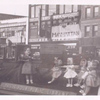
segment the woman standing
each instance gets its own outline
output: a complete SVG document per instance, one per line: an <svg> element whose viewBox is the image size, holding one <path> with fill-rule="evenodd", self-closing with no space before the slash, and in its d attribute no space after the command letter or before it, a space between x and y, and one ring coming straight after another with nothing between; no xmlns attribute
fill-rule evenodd
<svg viewBox="0 0 100 100"><path fill-rule="evenodd" d="M24 56L23 54L23 59L25 62L22 67L22 74L26 75L25 76L26 82L26 84L30 84L28 83L33 84L32 70L31 58L30 54L31 55L30 47L29 49L28 47L25 51Z"/></svg>

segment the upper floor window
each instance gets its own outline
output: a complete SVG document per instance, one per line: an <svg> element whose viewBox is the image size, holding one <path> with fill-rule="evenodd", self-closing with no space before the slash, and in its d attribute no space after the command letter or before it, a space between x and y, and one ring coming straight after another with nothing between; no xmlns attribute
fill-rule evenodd
<svg viewBox="0 0 100 100"><path fill-rule="evenodd" d="M64 13L64 5L59 5L59 13L62 14Z"/></svg>
<svg viewBox="0 0 100 100"><path fill-rule="evenodd" d="M86 18L89 18L91 15L91 8L86 8Z"/></svg>
<svg viewBox="0 0 100 100"><path fill-rule="evenodd" d="M97 6L96 8L95 6L93 11L94 17L95 17L99 15L99 7Z"/></svg>
<svg viewBox="0 0 100 100"><path fill-rule="evenodd" d="M78 5L73 5L73 12L77 12L78 10Z"/></svg>
<svg viewBox="0 0 100 100"><path fill-rule="evenodd" d="M85 35L83 36L88 37L90 36L90 26L86 26L85 29Z"/></svg>
<svg viewBox="0 0 100 100"><path fill-rule="evenodd" d="M46 5L42 5L42 16L46 16Z"/></svg>
<svg viewBox="0 0 100 100"><path fill-rule="evenodd" d="M49 5L49 15L57 14L56 13L56 5Z"/></svg>
<svg viewBox="0 0 100 100"><path fill-rule="evenodd" d="M34 7L31 7L31 18L32 18L36 17L34 15Z"/></svg>
<svg viewBox="0 0 100 100"><path fill-rule="evenodd" d="M35 11L35 17L39 17L39 13L40 13L41 6L36 6L36 11L35 9L36 13Z"/></svg>
<svg viewBox="0 0 100 100"><path fill-rule="evenodd" d="M94 25L93 28L93 36L98 36L98 25Z"/></svg>
<svg viewBox="0 0 100 100"><path fill-rule="evenodd" d="M65 5L65 13L69 13L72 12L72 5Z"/></svg>

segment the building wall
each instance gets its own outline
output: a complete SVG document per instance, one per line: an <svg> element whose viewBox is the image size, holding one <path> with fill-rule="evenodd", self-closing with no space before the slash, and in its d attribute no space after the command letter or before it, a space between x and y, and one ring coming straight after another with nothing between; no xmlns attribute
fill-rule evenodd
<svg viewBox="0 0 100 100"><path fill-rule="evenodd" d="M2 38L6 38L10 40L11 42L16 44L17 43L22 43L20 42L25 43L26 38L25 40L26 36L26 22L27 18L16 18L16 19L2 20L0 22L1 23L0 26L0 37Z"/></svg>
<svg viewBox="0 0 100 100"><path fill-rule="evenodd" d="M30 6L30 10L29 8L30 14L29 12L30 21L29 25L30 29L29 32L30 30L29 35L29 42L37 42L35 41L40 42L36 39L44 39L43 41L47 41L49 36L50 39L51 33L51 27L55 26L59 26L59 24L64 24L64 23L68 25L71 24L71 25L78 24L79 24L79 19L80 15L79 12L80 8L79 5L38 5L37 5ZM47 34L44 36L40 36L39 32L40 27L41 27L41 33L45 33ZM60 13L59 10L60 12L60 7L64 8L63 9ZM45 9L42 9L41 7L44 6L45 6ZM37 6L40 7L37 11ZM43 10L40 13L40 8ZM39 27L40 23L40 19L41 21L41 26L40 25ZM45 14L43 17L42 14L45 13ZM50 10L51 12L49 15ZM40 14L42 12L41 16ZM41 34L43 35L45 34ZM44 27L46 28L43 28ZM41 40L40 41L41 42Z"/></svg>
<svg viewBox="0 0 100 100"><path fill-rule="evenodd" d="M82 5L81 8L81 25L80 23L82 33L82 37L86 36L85 35L85 28L86 26L90 26L90 36L88 37L96 37L100 36L100 6L98 5ZM96 36L92 36L93 32L93 26L96 25L98 26L98 35ZM90 17L88 18L86 18L86 9L89 8L91 9ZM98 12L98 16L94 17L94 7L98 7L99 11Z"/></svg>

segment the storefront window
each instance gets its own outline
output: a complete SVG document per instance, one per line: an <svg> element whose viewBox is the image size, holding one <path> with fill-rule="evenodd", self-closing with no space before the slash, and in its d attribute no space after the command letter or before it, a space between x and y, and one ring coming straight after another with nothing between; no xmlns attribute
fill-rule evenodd
<svg viewBox="0 0 100 100"><path fill-rule="evenodd" d="M69 13L72 12L72 5L65 5L65 13Z"/></svg>
<svg viewBox="0 0 100 100"><path fill-rule="evenodd" d="M85 29L85 37L89 37L90 35L90 26L86 26Z"/></svg>
<svg viewBox="0 0 100 100"><path fill-rule="evenodd" d="M95 25L93 27L93 36L98 36L98 27L99 26Z"/></svg>
<svg viewBox="0 0 100 100"><path fill-rule="evenodd" d="M94 13L93 11L94 17L95 17L99 15L99 7L94 7Z"/></svg>
<svg viewBox="0 0 100 100"><path fill-rule="evenodd" d="M89 18L91 15L91 8L86 8L86 18Z"/></svg>
<svg viewBox="0 0 100 100"><path fill-rule="evenodd" d="M56 13L56 5L49 5L49 15L57 14Z"/></svg>

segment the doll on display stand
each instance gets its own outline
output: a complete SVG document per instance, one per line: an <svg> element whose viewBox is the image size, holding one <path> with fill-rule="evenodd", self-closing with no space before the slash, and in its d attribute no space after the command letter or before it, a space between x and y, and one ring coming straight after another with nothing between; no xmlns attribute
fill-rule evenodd
<svg viewBox="0 0 100 100"><path fill-rule="evenodd" d="M77 75L77 73L75 71L75 66L73 64L73 59L72 58L68 58L67 60L67 64L69 65L63 66L67 68L66 69L64 76L68 81L68 85L67 83L66 87L73 87L73 80Z"/></svg>

